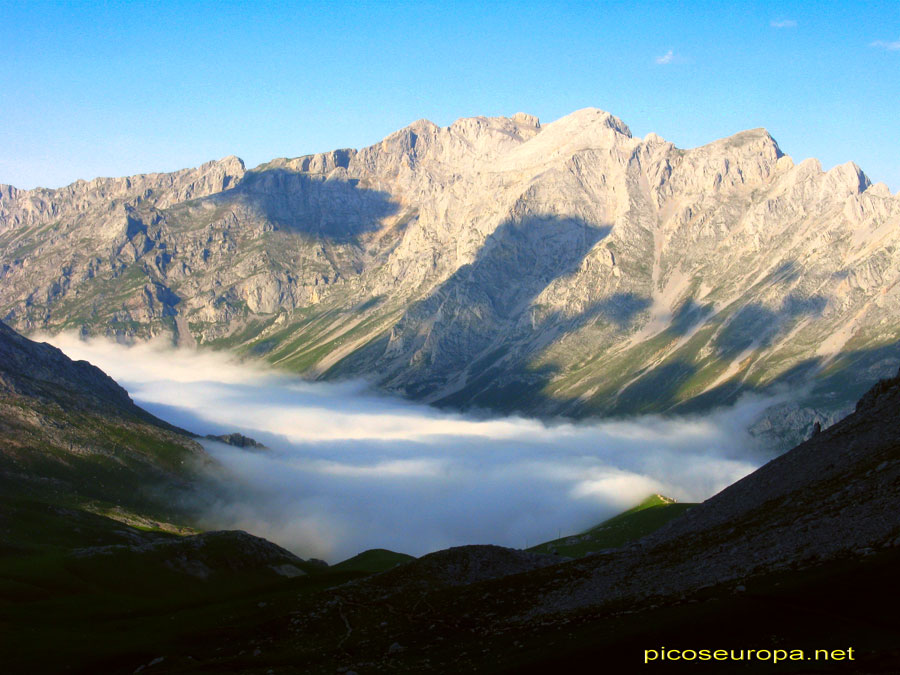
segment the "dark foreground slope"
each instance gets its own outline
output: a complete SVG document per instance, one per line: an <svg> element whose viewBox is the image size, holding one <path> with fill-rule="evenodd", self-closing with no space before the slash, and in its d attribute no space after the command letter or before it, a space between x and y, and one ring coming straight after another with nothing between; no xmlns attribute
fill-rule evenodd
<svg viewBox="0 0 900 675"><path fill-rule="evenodd" d="M266 590L321 571L325 564L302 560L268 541L240 532L208 532L192 535L190 504L200 478L199 467L209 467L211 461L191 435L156 418L136 406L124 390L100 370L85 362L73 362L54 347L25 339L0 323L0 652L2 672L115 672L122 654L128 664L152 647L203 625L206 629L222 620L222 607L242 603Z"/></svg>
<svg viewBox="0 0 900 675"><path fill-rule="evenodd" d="M900 378L894 378L867 395L857 412L634 544L556 565L549 556L475 545L438 552L378 575L315 595L296 598L229 646L190 652L195 661L173 658L165 670L215 672L567 672L587 662L604 672L832 672L897 673L900 666L900 626L894 617L900 594L895 574L900 557L900 428ZM644 662L644 650L661 649L779 649L804 660L735 662ZM842 659L810 661L817 649L844 650Z"/></svg>
<svg viewBox="0 0 900 675"><path fill-rule="evenodd" d="M197 466L210 462L203 449L189 433L156 418L134 404L124 389L99 369L84 361L74 362L53 346L28 340L0 323L0 493L6 500L16 497L116 514L125 519L130 514L153 514L158 520L177 517L173 496L188 491Z"/></svg>

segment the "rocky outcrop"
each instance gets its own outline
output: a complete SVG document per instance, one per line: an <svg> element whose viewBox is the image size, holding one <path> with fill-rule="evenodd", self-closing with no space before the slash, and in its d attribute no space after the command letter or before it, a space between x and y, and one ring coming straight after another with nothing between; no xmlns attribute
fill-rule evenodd
<svg viewBox="0 0 900 675"><path fill-rule="evenodd" d="M44 224L65 216L70 219L82 214L92 219L99 213L112 210L118 205L136 206L145 203L151 203L158 208L165 208L187 200L203 197L230 189L243 177L245 170L242 160L232 155L221 160L209 162L199 167L166 174L144 174L120 178L96 178L90 181L80 180L66 187L54 190L43 188L25 191L6 185L0 185L0 231L7 228L26 225Z"/></svg>
<svg viewBox="0 0 900 675"><path fill-rule="evenodd" d="M795 164L763 128L683 151L653 133L637 139L621 120L601 110L587 108L545 125L529 114L463 119L443 128L422 119L367 148L274 160L247 172L235 157L173 174L80 182L59 190L0 190L0 315L19 330L78 330L129 341L166 333L180 343L235 348L311 377L366 376L385 389L444 405L579 416L694 410L736 400L742 393L808 385L803 400L773 413L771 428L794 419L797 435L846 413L865 388L900 365L900 252L900 200L850 162L825 172L814 159Z"/></svg>
<svg viewBox="0 0 900 675"><path fill-rule="evenodd" d="M256 574L276 580L280 577L292 578L326 569L327 565L318 561L307 561L268 541L241 531L211 531L185 537L145 534L140 542L75 549L70 554L72 566L88 573L95 567L98 558L114 559L124 567L145 567L152 574L167 573L205 581Z"/></svg>
<svg viewBox="0 0 900 675"><path fill-rule="evenodd" d="M451 548L426 555L380 575L374 584L384 592L409 591L411 585L417 585L424 589L433 590L439 587L456 587L511 575L534 571L559 563L560 558L554 556L505 548L491 545L471 545Z"/></svg>
<svg viewBox="0 0 900 675"><path fill-rule="evenodd" d="M855 410L857 412L870 410L875 408L880 404L883 399L889 400L892 395L895 395L896 391L900 385L900 372L892 378L882 379L865 394L857 403Z"/></svg>
<svg viewBox="0 0 900 675"><path fill-rule="evenodd" d="M251 438L239 433L235 432L230 434L214 435L209 434L204 438L244 449L258 450L261 449L268 449L265 445Z"/></svg>

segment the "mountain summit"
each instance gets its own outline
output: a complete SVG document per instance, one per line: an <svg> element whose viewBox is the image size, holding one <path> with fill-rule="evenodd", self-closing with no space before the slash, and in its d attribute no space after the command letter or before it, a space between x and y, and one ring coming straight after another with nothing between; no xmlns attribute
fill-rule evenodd
<svg viewBox="0 0 900 675"><path fill-rule="evenodd" d="M79 331L131 340L169 333L177 342L235 349L312 377L364 376L387 389L433 403L575 416L689 410L732 401L744 392L811 384L802 403L771 411L760 432L793 427L799 435L846 412L867 386L899 365L900 198L849 163L824 172L814 159L795 164L764 129L749 130L695 149L681 150L653 133L637 139L620 119L590 107L545 125L529 114L461 119L444 128L422 119L369 147L272 161L249 171L234 157L180 172L77 182L60 190L0 188L0 317L20 331Z"/></svg>

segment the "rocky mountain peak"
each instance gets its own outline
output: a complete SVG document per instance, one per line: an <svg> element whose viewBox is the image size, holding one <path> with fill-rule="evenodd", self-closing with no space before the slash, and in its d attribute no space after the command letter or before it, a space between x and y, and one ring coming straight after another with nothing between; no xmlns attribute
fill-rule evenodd
<svg viewBox="0 0 900 675"><path fill-rule="evenodd" d="M643 140L645 144L650 145L654 145L663 144L667 142L660 136L654 132L650 132L645 136Z"/></svg>
<svg viewBox="0 0 900 675"><path fill-rule="evenodd" d="M515 122L522 125L537 128L541 128L539 117L522 112L517 112L510 118Z"/></svg>
<svg viewBox="0 0 900 675"><path fill-rule="evenodd" d="M445 127L421 119L369 147L275 160L247 172L236 156L177 172L77 183L59 190L0 191L0 315L21 331L76 329L134 340L164 333L222 347L234 346L315 377L369 376L385 388L428 401L574 415L666 411L696 400L720 403L747 392L811 378L844 393L821 391L815 400L836 402L832 409L802 413L823 422L851 406L863 388L900 364L900 200L870 182L852 162L824 173L816 159L794 164L765 129L752 129L696 148L680 149L653 133L637 140L622 121L602 109L586 108L544 125L531 115L462 118Z"/></svg>
<svg viewBox="0 0 900 675"><path fill-rule="evenodd" d="M880 198L889 199L894 196L890 191L890 188L883 182L878 182L871 185L866 191L872 196ZM899 192L897 196L900 196Z"/></svg>
<svg viewBox="0 0 900 675"><path fill-rule="evenodd" d="M581 152L594 149L603 150L623 149L629 152L636 144L628 127L621 120L602 110L595 108L586 108L572 113L555 121L540 127L540 132L516 147L510 149L498 162L497 168L503 170L522 170L567 159Z"/></svg>
<svg viewBox="0 0 900 675"><path fill-rule="evenodd" d="M630 129L621 119L604 110L593 107L587 107L573 112L557 120L552 124L569 129L584 129L600 125L613 130L629 138L633 137Z"/></svg>
<svg viewBox="0 0 900 675"><path fill-rule="evenodd" d="M758 128L739 132L733 135L713 142L695 149L697 152L713 155L725 156L737 160L752 160L774 165L784 154L776 141L766 129Z"/></svg>
<svg viewBox="0 0 900 675"><path fill-rule="evenodd" d="M217 165L223 169L235 175L237 175L245 171L245 164L242 159L234 155L229 155L213 163Z"/></svg>
<svg viewBox="0 0 900 675"><path fill-rule="evenodd" d="M840 165L835 166L826 173L825 189L832 190L835 194L855 195L860 194L868 189L871 184L870 180L858 165L851 161Z"/></svg>

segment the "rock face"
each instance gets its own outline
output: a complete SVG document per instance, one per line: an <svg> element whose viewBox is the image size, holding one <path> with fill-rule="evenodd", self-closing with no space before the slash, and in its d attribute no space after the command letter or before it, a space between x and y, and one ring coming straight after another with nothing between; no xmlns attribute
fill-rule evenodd
<svg viewBox="0 0 900 675"><path fill-rule="evenodd" d="M251 438L239 433L235 432L230 434L214 435L208 434L205 438L243 449L258 450L267 449L265 445Z"/></svg>
<svg viewBox="0 0 900 675"><path fill-rule="evenodd" d="M82 181L56 191L0 188L0 316L21 331L74 329L129 340L169 333L177 342L235 348L312 377L367 376L382 387L434 403L576 416L697 409L734 400L744 392L811 383L804 401L777 409L757 428L761 434L807 436L816 421L827 424L845 414L867 386L900 364L900 199L849 163L824 172L814 159L794 164L764 129L752 129L692 150L681 150L653 134L635 139L624 122L601 110L586 108L545 126L532 116L462 119L443 129L423 119L367 148L276 160L247 172L235 157L173 174Z"/></svg>

